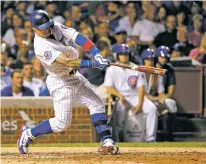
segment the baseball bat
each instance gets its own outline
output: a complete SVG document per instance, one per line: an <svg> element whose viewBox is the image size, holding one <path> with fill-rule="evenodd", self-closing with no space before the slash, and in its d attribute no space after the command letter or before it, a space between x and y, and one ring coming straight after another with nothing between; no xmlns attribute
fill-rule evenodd
<svg viewBox="0 0 206 164"><path fill-rule="evenodd" d="M136 65L130 65L115 63L110 62L109 65L112 66L116 66L120 67L134 70L138 71L143 72L154 74L161 75L165 75L167 74L167 70L166 69L162 69L153 67L149 67Z"/></svg>

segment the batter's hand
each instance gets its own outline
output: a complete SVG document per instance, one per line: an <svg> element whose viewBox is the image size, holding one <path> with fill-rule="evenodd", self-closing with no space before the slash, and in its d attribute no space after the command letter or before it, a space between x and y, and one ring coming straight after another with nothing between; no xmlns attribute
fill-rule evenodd
<svg viewBox="0 0 206 164"><path fill-rule="evenodd" d="M108 60L103 58L100 54L98 54L93 58L97 61L96 66L98 68L102 68L102 69L107 67L108 65L109 67L109 61Z"/></svg>
<svg viewBox="0 0 206 164"><path fill-rule="evenodd" d="M108 65L109 61L108 60L103 58L100 54L98 54L93 58L101 64L103 64Z"/></svg>

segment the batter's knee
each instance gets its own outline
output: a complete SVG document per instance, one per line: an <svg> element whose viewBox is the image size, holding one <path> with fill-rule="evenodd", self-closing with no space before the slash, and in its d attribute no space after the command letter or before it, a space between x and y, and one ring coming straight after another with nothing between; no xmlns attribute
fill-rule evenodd
<svg viewBox="0 0 206 164"><path fill-rule="evenodd" d="M165 99L165 103L167 106L170 113L176 113L177 112L177 108L176 101L172 99Z"/></svg>
<svg viewBox="0 0 206 164"><path fill-rule="evenodd" d="M64 131L71 125L71 119L66 120L55 118L51 118L50 121L52 130L56 133Z"/></svg>

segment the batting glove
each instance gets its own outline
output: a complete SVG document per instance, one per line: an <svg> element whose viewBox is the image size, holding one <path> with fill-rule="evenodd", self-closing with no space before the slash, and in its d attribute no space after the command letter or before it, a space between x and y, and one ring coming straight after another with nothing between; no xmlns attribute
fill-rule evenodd
<svg viewBox="0 0 206 164"><path fill-rule="evenodd" d="M98 68L103 69L107 67L109 62L108 60L103 58L100 54L97 54L94 58L96 62L95 61L95 66L92 68Z"/></svg>

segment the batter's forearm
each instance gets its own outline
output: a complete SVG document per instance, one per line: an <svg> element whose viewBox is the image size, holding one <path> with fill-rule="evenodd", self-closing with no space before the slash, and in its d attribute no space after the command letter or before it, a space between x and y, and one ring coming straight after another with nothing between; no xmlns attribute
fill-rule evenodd
<svg viewBox="0 0 206 164"><path fill-rule="evenodd" d="M76 44L77 44L85 50L91 53L92 53L93 56L95 56L95 55L100 53L100 52L93 42L83 35L84 34L78 33L79 34L75 37L77 38L74 38Z"/></svg>

